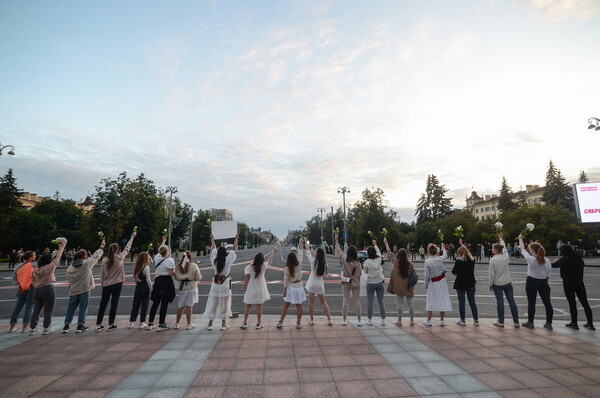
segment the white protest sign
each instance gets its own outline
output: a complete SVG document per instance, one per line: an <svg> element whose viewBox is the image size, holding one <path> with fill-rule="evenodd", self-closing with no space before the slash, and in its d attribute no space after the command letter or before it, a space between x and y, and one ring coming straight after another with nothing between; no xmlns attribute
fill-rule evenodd
<svg viewBox="0 0 600 398"><path fill-rule="evenodd" d="M212 233L215 239L223 239L234 238L237 233L237 221L214 221L211 223L212 229Z"/></svg>

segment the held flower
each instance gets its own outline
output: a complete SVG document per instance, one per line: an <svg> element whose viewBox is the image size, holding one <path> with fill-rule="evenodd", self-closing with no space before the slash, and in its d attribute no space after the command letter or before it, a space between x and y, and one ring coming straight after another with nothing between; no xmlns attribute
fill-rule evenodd
<svg viewBox="0 0 600 398"><path fill-rule="evenodd" d="M462 226L460 224L459 226L455 228L453 235L457 237L462 238L464 235L464 231Z"/></svg>
<svg viewBox="0 0 600 398"><path fill-rule="evenodd" d="M499 229L503 228L503 224L502 223L498 221L498 222L495 223L495 227Z"/></svg>
<svg viewBox="0 0 600 398"><path fill-rule="evenodd" d="M167 236L168 234L168 233L167 229L163 229L163 236Z"/></svg>
<svg viewBox="0 0 600 398"><path fill-rule="evenodd" d="M381 232L381 233L383 236L387 236L388 232L386 228L383 228Z"/></svg>
<svg viewBox="0 0 600 398"><path fill-rule="evenodd" d="M67 239L63 237L59 237L51 241L52 244L58 245L62 244L66 244L67 240Z"/></svg>
<svg viewBox="0 0 600 398"><path fill-rule="evenodd" d="M336 227L335 230L336 234L339 234L340 229L338 228L340 227Z"/></svg>
<svg viewBox="0 0 600 398"><path fill-rule="evenodd" d="M103 232L101 231L98 232L98 237L102 240L106 239L105 238L105 236Z"/></svg>
<svg viewBox="0 0 600 398"><path fill-rule="evenodd" d="M437 233L437 235L441 242L443 242L444 238L444 236L442 232L440 231L442 230L438 230Z"/></svg>
<svg viewBox="0 0 600 398"><path fill-rule="evenodd" d="M531 223L527 223L529 224L526 224L526 227L530 230L528 231L533 231L535 229L535 225Z"/></svg>
<svg viewBox="0 0 600 398"><path fill-rule="evenodd" d="M134 226L133 231L135 233L137 233L137 226Z"/></svg>
<svg viewBox="0 0 600 398"><path fill-rule="evenodd" d="M526 237L528 233L529 232L533 231L535 229L535 225L531 223L527 223L525 227L521 232L521 235L524 237Z"/></svg>
<svg viewBox="0 0 600 398"><path fill-rule="evenodd" d="M368 234L371 238L373 236L373 232L369 230L368 233Z"/></svg>

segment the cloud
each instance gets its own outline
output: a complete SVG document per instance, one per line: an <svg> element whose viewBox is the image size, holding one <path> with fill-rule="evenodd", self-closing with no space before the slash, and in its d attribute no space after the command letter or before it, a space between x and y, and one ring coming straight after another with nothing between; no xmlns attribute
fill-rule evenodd
<svg viewBox="0 0 600 398"><path fill-rule="evenodd" d="M536 9L537 15L546 20L552 22L560 21L572 18L581 21L589 20L596 14L600 12L600 3L596 0L525 0Z"/></svg>

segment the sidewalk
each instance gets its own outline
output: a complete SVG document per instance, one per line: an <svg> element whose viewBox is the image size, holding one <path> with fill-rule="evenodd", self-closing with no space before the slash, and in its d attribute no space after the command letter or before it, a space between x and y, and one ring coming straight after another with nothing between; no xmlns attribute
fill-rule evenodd
<svg viewBox="0 0 600 398"><path fill-rule="evenodd" d="M596 333L585 329L574 331L556 323L554 332L545 331L540 325L534 329L495 328L489 319L481 320L481 326L458 327L451 318L447 327L422 325L419 318L416 325L399 327L392 323L385 326L340 326L340 318L335 318L334 326L327 326L325 320L317 318L316 325L310 328L304 316L302 330L295 329L295 316L292 310L283 330L276 329L277 316L265 316L263 330L240 330L240 318L232 320L232 328L225 332L207 330L205 321L196 315L197 329L162 332L126 329L127 317L118 317L119 329L112 332L60 333L61 324L54 324L58 331L51 335L30 337L21 333L7 334L8 324L0 321L0 395L10 397L317 397L400 397L423 396L467 397L600 397L600 339ZM251 317L250 327L256 318Z"/></svg>

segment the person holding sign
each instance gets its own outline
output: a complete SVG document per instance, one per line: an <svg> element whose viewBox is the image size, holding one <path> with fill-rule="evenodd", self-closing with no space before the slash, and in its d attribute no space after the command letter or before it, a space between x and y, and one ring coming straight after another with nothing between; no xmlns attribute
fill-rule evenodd
<svg viewBox="0 0 600 398"><path fill-rule="evenodd" d="M228 252L224 246L221 246L217 249L213 234L211 234L211 245L210 262L215 274L212 281L204 316L209 319L208 330L213 330L213 319L222 319L221 331L226 331L229 327L226 320L231 313L231 283L230 272L232 264L235 262L239 236L236 233L232 251Z"/></svg>

